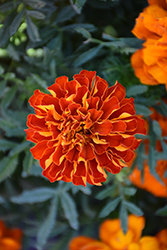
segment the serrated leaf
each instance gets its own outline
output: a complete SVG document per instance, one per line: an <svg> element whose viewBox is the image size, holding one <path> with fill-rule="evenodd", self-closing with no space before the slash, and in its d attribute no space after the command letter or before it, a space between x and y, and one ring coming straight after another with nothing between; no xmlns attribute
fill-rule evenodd
<svg viewBox="0 0 167 250"><path fill-rule="evenodd" d="M125 235L128 229L128 214L125 206L123 202L122 201L120 209L119 216L121 223L121 227L124 233Z"/></svg>
<svg viewBox="0 0 167 250"><path fill-rule="evenodd" d="M10 137L17 137L15 136L20 137L26 136L25 135L24 128L20 127L21 128L8 128L6 129L4 128L5 131L7 136ZM0 126L1 128L1 124Z"/></svg>
<svg viewBox="0 0 167 250"><path fill-rule="evenodd" d="M112 186L106 188L98 193L95 197L97 199L102 200L109 196L110 196L114 193L115 193L117 188L116 185L112 185Z"/></svg>
<svg viewBox="0 0 167 250"><path fill-rule="evenodd" d="M99 217L102 218L107 216L116 208L120 201L121 200L120 197L117 198L107 203L105 207L104 205L104 207L100 213Z"/></svg>
<svg viewBox="0 0 167 250"><path fill-rule="evenodd" d="M11 72L7 72L5 75L5 80L12 80L16 77L15 74L16 73Z"/></svg>
<svg viewBox="0 0 167 250"><path fill-rule="evenodd" d="M156 160L156 156L154 147L150 144L149 147L149 156L148 163L151 174L155 174Z"/></svg>
<svg viewBox="0 0 167 250"><path fill-rule="evenodd" d="M13 1L10 2L6 3L5 2L2 6L1 4L0 10L1 12L5 12L9 10L12 10L14 6Z"/></svg>
<svg viewBox="0 0 167 250"><path fill-rule="evenodd" d="M167 216L167 204L165 207L161 208L155 212L157 213L155 214L162 216Z"/></svg>
<svg viewBox="0 0 167 250"><path fill-rule="evenodd" d="M39 36L38 30L37 26L36 26L28 15L26 15L27 31L29 37L32 42L37 42L41 40Z"/></svg>
<svg viewBox="0 0 167 250"><path fill-rule="evenodd" d="M146 85L134 85L130 87L129 87L126 92L126 96L129 97L134 96L147 92L148 88Z"/></svg>
<svg viewBox="0 0 167 250"><path fill-rule="evenodd" d="M51 202L51 203L48 215L47 216L44 220L39 229L37 233L37 248L38 250L42 250L55 224L56 215L58 202L58 198L56 196Z"/></svg>
<svg viewBox="0 0 167 250"><path fill-rule="evenodd" d="M66 218L67 218L70 225L73 229L77 230L78 228L78 214L76 208L75 203L69 194L64 192L61 192L60 197L62 207Z"/></svg>
<svg viewBox="0 0 167 250"><path fill-rule="evenodd" d="M79 55L77 59L74 60L73 65L75 67L81 66L83 64L91 60L96 56L97 56L99 51L100 51L103 46L101 45L99 45L95 47L90 49L87 51Z"/></svg>
<svg viewBox="0 0 167 250"><path fill-rule="evenodd" d="M83 27L84 28L90 32L92 32L96 30L96 27L94 25L87 23L75 23L77 24L73 24L67 25L62 27L62 30L72 30L78 27Z"/></svg>
<svg viewBox="0 0 167 250"><path fill-rule="evenodd" d="M70 0L71 3L75 11L79 14L81 13L82 8L86 2L88 0Z"/></svg>
<svg viewBox="0 0 167 250"><path fill-rule="evenodd" d="M33 164L33 157L30 151L28 150L27 149L24 160L23 161L23 169L28 175L29 173L29 172Z"/></svg>
<svg viewBox="0 0 167 250"><path fill-rule="evenodd" d="M17 14L16 16L13 20L9 28L10 36L11 36L16 33L16 32L18 29L20 25L24 14L24 10L20 11L22 12L19 12L18 16Z"/></svg>
<svg viewBox="0 0 167 250"><path fill-rule="evenodd" d="M25 0L26 4L33 8L39 8L39 9L44 7L46 4L44 1L38 0Z"/></svg>
<svg viewBox="0 0 167 250"><path fill-rule="evenodd" d="M123 190L124 194L130 196L132 196L136 193L137 189L133 187L124 187Z"/></svg>
<svg viewBox="0 0 167 250"><path fill-rule="evenodd" d="M5 88L7 82L5 80L1 80L3 81L0 81L0 97L3 92Z"/></svg>
<svg viewBox="0 0 167 250"><path fill-rule="evenodd" d="M76 15L76 13L71 6L67 5L69 6L65 6L62 10L61 9L55 21L53 22L56 23L63 22L69 20L75 15Z"/></svg>
<svg viewBox="0 0 167 250"><path fill-rule="evenodd" d="M25 190L21 195L12 197L11 200L13 202L19 204L29 203L31 204L36 203L43 202L52 198L56 195L56 190L52 188L43 187L39 187L41 188L38 188L30 190Z"/></svg>
<svg viewBox="0 0 167 250"><path fill-rule="evenodd" d="M47 84L48 83L39 76L40 75L35 74L31 74L32 77L39 85L40 86L45 89L48 87Z"/></svg>
<svg viewBox="0 0 167 250"><path fill-rule="evenodd" d="M75 194L79 191L82 191L84 194L89 195L91 194L91 190L90 187L86 186L87 187L81 186L82 185L76 186L72 185L72 193Z"/></svg>
<svg viewBox="0 0 167 250"><path fill-rule="evenodd" d="M135 104L136 115L137 114L138 114L142 115L146 117L150 116L152 113L152 111L148 108L145 106L141 104Z"/></svg>
<svg viewBox="0 0 167 250"><path fill-rule="evenodd" d="M13 156L15 157L4 157L0 162L0 182L1 182L7 178L12 175L15 170L17 166L18 160L17 156Z"/></svg>
<svg viewBox="0 0 167 250"><path fill-rule="evenodd" d="M43 19L45 19L45 16L42 12L34 10L27 10L27 13L28 15L40 20Z"/></svg>
<svg viewBox="0 0 167 250"><path fill-rule="evenodd" d="M16 94L17 89L17 85L16 85L12 87L5 93L5 94L2 100L1 105L3 109L4 107L4 109L8 107L10 105L14 98Z"/></svg>
<svg viewBox="0 0 167 250"><path fill-rule="evenodd" d="M82 27L78 27L74 29L79 33L81 33L84 37L88 39L92 37L91 36L90 32L89 32L85 29Z"/></svg>
<svg viewBox="0 0 167 250"><path fill-rule="evenodd" d="M16 146L17 144L17 143L4 139L0 139L0 151L6 152L5 151L10 149Z"/></svg>
<svg viewBox="0 0 167 250"><path fill-rule="evenodd" d="M160 138L162 134L162 130L158 121L154 120L152 121L153 129L155 133L158 137L159 138Z"/></svg>
<svg viewBox="0 0 167 250"><path fill-rule="evenodd" d="M136 215L137 216L142 216L143 215L143 211L133 203L132 202L124 201L123 202L124 206L125 204L126 209L130 211L131 213Z"/></svg>
<svg viewBox="0 0 167 250"><path fill-rule="evenodd" d="M167 157L167 145L165 141L164 140L161 140L160 139L161 143L163 150L165 156Z"/></svg>
<svg viewBox="0 0 167 250"><path fill-rule="evenodd" d="M1 65L0 68L0 74L1 76L4 72L5 71L3 67ZM1 82L0 85L1 86ZM0 87L0 88L1 88L2 87Z"/></svg>
<svg viewBox="0 0 167 250"><path fill-rule="evenodd" d="M21 152L30 147L30 142L26 141L24 142L19 144L14 148L10 151L9 155L10 157L16 155L17 155Z"/></svg>

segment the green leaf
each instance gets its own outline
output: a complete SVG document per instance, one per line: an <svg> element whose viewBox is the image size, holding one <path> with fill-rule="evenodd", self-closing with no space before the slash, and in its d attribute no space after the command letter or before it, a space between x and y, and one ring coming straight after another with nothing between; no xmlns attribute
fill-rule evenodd
<svg viewBox="0 0 167 250"><path fill-rule="evenodd" d="M161 143L163 150L165 156L167 157L167 145L165 141L164 140L161 140L160 139Z"/></svg>
<svg viewBox="0 0 167 250"><path fill-rule="evenodd" d="M147 92L148 88L146 85L134 85L130 87L129 87L126 92L126 96L129 97L134 96Z"/></svg>
<svg viewBox="0 0 167 250"><path fill-rule="evenodd" d="M106 188L98 193L95 197L96 199L101 200L102 200L109 196L112 196L113 193L115 193L117 188L116 185L112 185L112 186Z"/></svg>
<svg viewBox="0 0 167 250"><path fill-rule="evenodd" d="M98 52L100 51L103 46L101 45L99 45L95 47L90 49L87 51L79 55L77 59L74 60L73 65L75 67L81 66L83 64L91 60L96 56L98 56Z"/></svg>
<svg viewBox="0 0 167 250"><path fill-rule="evenodd" d="M70 0L71 3L75 11L79 14L80 14L83 6L86 2L88 0Z"/></svg>
<svg viewBox="0 0 167 250"><path fill-rule="evenodd" d="M24 128L20 127L21 128L11 128L7 129L9 128L5 129L4 127L5 132L6 130L6 135L9 137L17 137L15 136L20 137L26 136L25 135ZM1 124L0 126L1 128Z"/></svg>
<svg viewBox="0 0 167 250"><path fill-rule="evenodd" d="M107 203L104 207L100 213L99 217L102 218L108 216L113 210L114 212L115 207L116 208L120 201L121 200L120 197L117 198Z"/></svg>
<svg viewBox="0 0 167 250"><path fill-rule="evenodd" d="M155 214L162 216L167 216L167 204L165 207L161 208L155 212L157 213Z"/></svg>
<svg viewBox="0 0 167 250"><path fill-rule="evenodd" d="M37 42L41 40L39 36L38 29L34 23L32 22L31 18L27 15L26 15L27 31L29 37L32 42Z"/></svg>
<svg viewBox="0 0 167 250"><path fill-rule="evenodd" d="M124 199L123 204L125 205L126 209L130 211L131 213L136 215L137 216L142 216L143 215L143 211L141 209L131 202L125 201Z"/></svg>
<svg viewBox="0 0 167 250"><path fill-rule="evenodd" d="M10 88L9 89L5 94L2 100L1 105L3 109L4 107L4 109L8 107L10 105L14 98L16 94L17 89L17 85L14 86Z"/></svg>
<svg viewBox="0 0 167 250"><path fill-rule="evenodd" d="M34 79L37 84L38 82L38 85L45 89L48 87L47 84L48 83L39 76L40 75L35 74L31 74L32 78Z"/></svg>
<svg viewBox="0 0 167 250"><path fill-rule="evenodd" d="M21 195L12 197L11 200L13 202L19 204L29 203L31 204L36 203L43 202L52 198L55 196L56 196L56 190L52 188L44 187L40 187L35 189L23 191L23 193Z"/></svg>
<svg viewBox="0 0 167 250"><path fill-rule="evenodd" d="M23 169L28 175L29 173L29 172L33 164L33 157L30 151L28 150L27 149L24 160L23 161Z"/></svg>
<svg viewBox="0 0 167 250"><path fill-rule="evenodd" d="M0 66L0 75L2 75L5 72L4 68L2 66ZM1 86L1 83L0 83L0 86ZM1 81L2 82L2 81ZM1 88L1 87L0 88Z"/></svg>
<svg viewBox="0 0 167 250"><path fill-rule="evenodd" d="M88 39L92 37L91 36L90 32L88 32L85 28L79 27L75 28L75 30L79 33L81 33L84 37Z"/></svg>
<svg viewBox="0 0 167 250"><path fill-rule="evenodd" d="M51 202L50 209L49 207L49 212L48 214L41 225L37 233L37 246L36 246L38 250L42 250L45 244L46 243L49 236L52 231L53 228L55 224L56 215L58 202L58 198L56 196Z"/></svg>
<svg viewBox="0 0 167 250"><path fill-rule="evenodd" d="M158 121L154 120L152 121L153 129L158 138L160 138L162 134L162 130Z"/></svg>
<svg viewBox="0 0 167 250"><path fill-rule="evenodd" d="M0 182L1 182L7 178L12 175L16 168L18 163L18 159L17 156L13 156L15 157L4 157L0 162Z"/></svg>
<svg viewBox="0 0 167 250"><path fill-rule="evenodd" d="M69 20L75 15L76 15L76 13L70 5L66 6L61 10L60 11L58 14L58 15L55 21L54 22L54 23L58 23L63 22Z"/></svg>
<svg viewBox="0 0 167 250"><path fill-rule="evenodd" d="M148 108L145 106L141 104L135 104L136 115L137 114L138 114L142 115L146 117L152 114L152 111Z"/></svg>
<svg viewBox="0 0 167 250"><path fill-rule="evenodd" d="M15 77L15 73L11 72L7 72L5 75L5 80L11 80L11 81L15 79L16 75Z"/></svg>
<svg viewBox="0 0 167 250"><path fill-rule="evenodd" d="M0 151L3 151L4 152L16 146L17 144L17 143L4 139L0 139Z"/></svg>
<svg viewBox="0 0 167 250"><path fill-rule="evenodd" d="M28 15L33 17L37 19L45 19L45 16L42 12L34 10L27 10L27 13Z"/></svg>
<svg viewBox="0 0 167 250"><path fill-rule="evenodd" d="M130 196L132 196L136 193L137 189L133 187L124 187L123 190L124 194Z"/></svg>
<svg viewBox="0 0 167 250"><path fill-rule="evenodd" d="M120 209L119 216L121 223L121 227L124 233L125 235L128 229L128 214L125 206L123 202L122 201Z"/></svg>
<svg viewBox="0 0 167 250"><path fill-rule="evenodd" d="M77 230L79 225L78 224L78 214L76 208L75 203L69 194L65 192L61 192L60 197L61 203L65 216L68 220L70 225L73 229Z"/></svg>
<svg viewBox="0 0 167 250"><path fill-rule="evenodd" d="M14 7L13 1L6 3L2 5L1 4L0 10L1 12L5 12L9 10L12 10Z"/></svg>
<svg viewBox="0 0 167 250"><path fill-rule="evenodd" d="M13 20L9 28L10 36L11 36L16 33L16 32L18 29L20 25L24 14L24 10L20 11L22 12L19 12L18 16L17 14L16 16Z"/></svg>
<svg viewBox="0 0 167 250"><path fill-rule="evenodd" d="M5 201L5 200L1 195L0 197L0 204L4 203Z"/></svg>
<svg viewBox="0 0 167 250"><path fill-rule="evenodd" d="M27 2L25 3L31 7L37 9L35 8L39 8L39 9L44 7L46 4L44 1L38 0L28 0L24 1Z"/></svg>
<svg viewBox="0 0 167 250"><path fill-rule="evenodd" d="M0 81L0 96L1 96L5 88L7 82L5 80L1 80L3 81ZM1 69L0 68L0 70L1 70Z"/></svg>
<svg viewBox="0 0 167 250"><path fill-rule="evenodd" d="M21 152L30 147L30 142L26 141L24 142L19 144L14 148L10 151L9 155L10 157L16 155L17 155Z"/></svg>

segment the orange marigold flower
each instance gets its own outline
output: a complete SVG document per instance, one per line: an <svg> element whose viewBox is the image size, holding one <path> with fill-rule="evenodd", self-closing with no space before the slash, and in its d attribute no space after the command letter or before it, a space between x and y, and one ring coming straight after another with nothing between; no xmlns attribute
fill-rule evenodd
<svg viewBox="0 0 167 250"><path fill-rule="evenodd" d="M145 221L143 217L138 217L134 215L130 215L128 218L128 230L126 234L124 234L121 228L121 224L119 219L108 220L104 221L100 227L100 233L99 231L101 242L87 237L82 236L74 237L69 244L69 250L126 250L124 249L131 250L141 250L145 248L138 248L141 235L143 229L145 224ZM148 250L152 250L150 249L148 248Z"/></svg>
<svg viewBox="0 0 167 250"><path fill-rule="evenodd" d="M124 234L121 227L121 223L119 219L109 220L104 221L101 226L100 229L100 239L105 243L110 246L112 250L123 250L128 248L126 247L130 247L131 244L136 243L138 242L141 236L141 234L145 224L145 221L143 217L138 217L134 215L130 215L128 218L128 230L126 234Z"/></svg>
<svg viewBox="0 0 167 250"><path fill-rule="evenodd" d="M143 48L137 51L132 55L131 59L132 67L134 68L136 76L139 78L142 83L150 85L165 84L167 89L167 55L166 57L167 49L167 2L164 0L149 0L150 6L146 7L136 20L136 24L132 31L133 34L140 39L143 39L147 41L143 44Z"/></svg>
<svg viewBox="0 0 167 250"><path fill-rule="evenodd" d="M163 230L159 232L156 236L157 239L159 243L160 247L161 250L167 250L167 229L163 229Z"/></svg>
<svg viewBox="0 0 167 250"><path fill-rule="evenodd" d="M8 229L2 221L0 221L0 249L3 250L21 250L22 248L21 242L22 238L22 231L19 229Z"/></svg>
<svg viewBox="0 0 167 250"><path fill-rule="evenodd" d="M78 236L80 237L77 237L73 239L72 240L69 244L69 249L72 250L111 250L111 248L105 244L101 242L88 237L82 236Z"/></svg>
<svg viewBox="0 0 167 250"><path fill-rule="evenodd" d="M156 177L150 173L149 167L145 162L144 165L144 182L142 179L141 175L141 171L136 168L134 169L132 174L129 177L131 181L134 185L138 187L146 190L154 195L158 197L167 197L167 176L165 179L164 174L167 170L167 161L165 160L160 160L158 161L157 162L156 171L162 181L162 183L156 179Z"/></svg>
<svg viewBox="0 0 167 250"><path fill-rule="evenodd" d="M53 182L57 180L62 180L68 182L72 182L76 185L86 185L86 182L96 185L99 185L106 180L106 175L105 170L115 174L119 173L122 168L132 159L134 150L138 147L140 141L135 138L134 134L146 134L145 124L144 120L137 117L135 113L133 98L129 99L125 98L125 89L120 83L116 82L114 86L108 88L108 83L103 79L96 75L95 71L82 70L79 74L74 75L73 80L69 82L68 77L64 76L58 77L53 85L47 88L51 94L45 94L36 89L33 96L29 100L30 104L35 110L35 114L29 114L27 121L27 126L29 127L26 131L28 140L37 144L30 150L34 157L39 160L40 164L43 169L43 175Z"/></svg>

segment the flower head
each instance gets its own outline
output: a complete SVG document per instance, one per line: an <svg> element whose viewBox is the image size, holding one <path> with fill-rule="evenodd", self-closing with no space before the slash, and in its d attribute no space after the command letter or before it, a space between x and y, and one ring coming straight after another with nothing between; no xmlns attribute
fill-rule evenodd
<svg viewBox="0 0 167 250"><path fill-rule="evenodd" d="M2 221L0 221L0 249L3 250L21 250L22 248L21 244L22 236L22 231L19 229L8 229Z"/></svg>
<svg viewBox="0 0 167 250"><path fill-rule="evenodd" d="M104 221L100 227L100 237L101 241L96 240L88 237L83 236L79 236L72 239L69 244L69 250L126 250L144 250L142 249L151 250L155 249L158 250L164 250L167 248L160 248L166 246L166 229L159 233L156 237L151 236L147 236L141 237L142 231L145 225L144 217L138 217L134 215L130 215L128 218L128 230L126 234L124 234L121 228L121 223L119 219L108 220Z"/></svg>
<svg viewBox="0 0 167 250"><path fill-rule="evenodd" d="M39 160L40 164L43 169L43 175L53 182L57 180L62 180L68 182L72 182L76 185L86 185L86 182L96 185L99 185L106 180L106 175L105 170L115 174L119 173L122 168L132 159L134 150L138 147L140 141L133 136L136 134L145 134L146 132L144 120L137 117L135 113L133 98L129 99L125 98L125 89L120 83L116 82L115 85L109 88L107 82L103 79L96 75L95 71L82 70L79 74L74 75L73 80L69 81L65 75L57 78L52 86L48 87L50 94L45 94L36 89L33 96L29 100L30 104L35 110L35 114L29 114L27 121L27 126L29 127L26 131L28 140L37 144L30 150L34 157Z"/></svg>
<svg viewBox="0 0 167 250"><path fill-rule="evenodd" d="M167 58L166 54L167 50L167 2L164 0L149 0L149 6L145 8L136 20L136 24L132 31L133 34L140 39L146 40L144 44L143 43L143 48L137 51L132 55L131 59L132 67L134 68L136 76L140 79L141 82L150 85L165 84L167 89Z"/></svg>

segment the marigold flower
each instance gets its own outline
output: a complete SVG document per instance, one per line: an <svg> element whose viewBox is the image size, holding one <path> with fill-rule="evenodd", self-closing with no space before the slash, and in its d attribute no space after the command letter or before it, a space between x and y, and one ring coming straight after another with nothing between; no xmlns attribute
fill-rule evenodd
<svg viewBox="0 0 167 250"><path fill-rule="evenodd" d="M167 250L167 229L165 229L161 230L156 236L157 241L158 240L160 247L161 250Z"/></svg>
<svg viewBox="0 0 167 250"><path fill-rule="evenodd" d="M162 181L162 183L156 179L156 177L150 173L149 167L146 162L145 164L144 162L144 180L142 180L141 173L141 171L136 168L134 169L132 174L129 177L129 178L134 185L142 189L144 189L156 196L159 197L167 197L167 176L165 179L164 174L167 169L167 161L165 160L160 160L158 161L157 162L156 171Z"/></svg>
<svg viewBox="0 0 167 250"><path fill-rule="evenodd" d="M145 8L136 20L136 24L132 31L133 34L140 39L143 39L147 41L143 44L143 48L137 51L132 55L131 60L132 66L134 69L136 75L142 83L150 85L165 84L167 89L167 57L166 55L167 49L167 3L165 0L149 0L149 6Z"/></svg>
<svg viewBox="0 0 167 250"><path fill-rule="evenodd" d="M128 218L128 230L126 234L124 234L121 227L121 223L119 219L109 220L104 221L101 226L100 229L99 236L100 234L100 239L105 243L110 246L112 250L122 250L128 248L126 247L130 247L131 244L136 243L138 242L141 236L142 231L144 227L145 223L144 217L138 217L134 215L130 215Z"/></svg>
<svg viewBox="0 0 167 250"><path fill-rule="evenodd" d="M3 250L21 250L22 248L21 244L22 236L22 231L19 229L8 229L2 221L0 221L0 249Z"/></svg>
<svg viewBox="0 0 167 250"><path fill-rule="evenodd" d="M69 250L125 250L123 249L132 250L138 250L147 249L148 248L138 248L140 246L139 243L141 236L141 234L145 224L145 221L143 217L138 217L134 215L130 215L128 218L128 230L126 234L124 234L121 228L121 224L119 219L108 220L104 221L100 227L99 234L101 241L98 241L88 237L80 236L76 237L70 241L69 246Z"/></svg>
<svg viewBox="0 0 167 250"><path fill-rule="evenodd" d="M133 152L138 146L141 140L137 140L134 136L136 134L146 134L145 124L144 120L137 117L135 113L133 98L129 99L125 98L125 89L120 83L116 82L114 86L108 88L108 83L103 79L96 75L95 71L82 70L79 74L74 75L73 80L69 82L68 77L64 76L58 77L53 85L47 88L51 94L45 94L36 89L33 96L29 100L30 104L35 110L35 114L29 114L27 121L27 126L29 127L26 131L28 140L37 144L30 150L34 158L39 160L40 164L43 169L43 175L53 182L57 180L62 180L68 182L72 182L76 185L86 185L86 182L96 185L99 185L106 180L106 176L105 170L115 174L119 173L122 168L133 158Z"/></svg>

